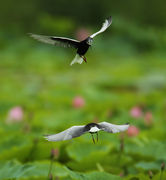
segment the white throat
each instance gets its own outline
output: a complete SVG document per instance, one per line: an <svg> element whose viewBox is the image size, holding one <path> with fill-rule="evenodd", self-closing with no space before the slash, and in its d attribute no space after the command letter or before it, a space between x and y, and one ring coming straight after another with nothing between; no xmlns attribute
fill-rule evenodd
<svg viewBox="0 0 166 180"><path fill-rule="evenodd" d="M91 127L91 130L90 128L89 132L94 133L100 131L100 129L98 127L94 126L95 127Z"/></svg>

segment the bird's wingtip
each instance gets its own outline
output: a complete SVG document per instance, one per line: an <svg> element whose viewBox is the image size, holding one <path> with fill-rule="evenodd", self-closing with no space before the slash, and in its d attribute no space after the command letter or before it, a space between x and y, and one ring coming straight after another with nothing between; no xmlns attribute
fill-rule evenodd
<svg viewBox="0 0 166 180"><path fill-rule="evenodd" d="M44 139L49 140L49 135L43 135L43 137Z"/></svg>
<svg viewBox="0 0 166 180"><path fill-rule="evenodd" d="M39 36L39 35L31 33L27 33L30 37L34 38L38 38L36 37Z"/></svg>
<svg viewBox="0 0 166 180"><path fill-rule="evenodd" d="M34 34L30 33L27 33L27 35L32 36Z"/></svg>
<svg viewBox="0 0 166 180"><path fill-rule="evenodd" d="M112 22L112 16L110 16L106 19L108 20L111 25Z"/></svg>

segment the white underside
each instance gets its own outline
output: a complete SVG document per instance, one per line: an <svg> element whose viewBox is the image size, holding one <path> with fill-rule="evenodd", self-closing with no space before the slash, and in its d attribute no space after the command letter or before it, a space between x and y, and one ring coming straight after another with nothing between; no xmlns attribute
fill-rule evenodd
<svg viewBox="0 0 166 180"><path fill-rule="evenodd" d="M83 58L81 57L80 57L77 53L75 57L70 64L71 66L76 63L82 64L81 63L83 62Z"/></svg>
<svg viewBox="0 0 166 180"><path fill-rule="evenodd" d="M100 129L96 127L93 127L88 131L92 133L100 131Z"/></svg>

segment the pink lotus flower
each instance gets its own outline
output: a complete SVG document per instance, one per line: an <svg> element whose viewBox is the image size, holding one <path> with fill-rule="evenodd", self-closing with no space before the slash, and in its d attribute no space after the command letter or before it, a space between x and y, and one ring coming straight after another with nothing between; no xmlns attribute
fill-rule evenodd
<svg viewBox="0 0 166 180"><path fill-rule="evenodd" d="M84 107L85 103L85 101L81 96L77 96L74 98L72 103L74 108L80 108Z"/></svg>
<svg viewBox="0 0 166 180"><path fill-rule="evenodd" d="M14 106L16 107L11 108L8 113L8 116L6 122L9 123L21 122L23 119L23 113L24 115L22 107L18 106Z"/></svg>
<svg viewBox="0 0 166 180"><path fill-rule="evenodd" d="M145 113L144 120L145 124L148 126L152 125L153 121L152 123L153 117L153 116L151 112L149 111Z"/></svg>
<svg viewBox="0 0 166 180"><path fill-rule="evenodd" d="M142 109L138 106L133 107L130 111L130 115L135 118L139 118L142 117L143 111L142 113Z"/></svg>
<svg viewBox="0 0 166 180"><path fill-rule="evenodd" d="M131 137L137 136L139 133L139 129L137 127L133 126L129 126L128 130L127 131L127 135Z"/></svg>
<svg viewBox="0 0 166 180"><path fill-rule="evenodd" d="M90 34L88 30L84 28L79 28L76 32L76 39L80 40L81 41L87 38Z"/></svg>

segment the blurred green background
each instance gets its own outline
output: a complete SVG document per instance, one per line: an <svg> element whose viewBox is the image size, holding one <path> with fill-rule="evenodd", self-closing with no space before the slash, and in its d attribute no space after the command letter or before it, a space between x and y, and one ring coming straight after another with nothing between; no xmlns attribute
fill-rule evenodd
<svg viewBox="0 0 166 180"><path fill-rule="evenodd" d="M0 10L0 137L0 179L23 179L27 180L56 179L121 180L147 180L151 178L165 180L166 174L164 170L166 142L165 138L166 134L166 43L166 15L165 10L166 4L165 0L137 1L88 0L80 1L53 0L1 1ZM62 48L40 43L28 37L27 33L33 33L47 35L63 36L71 38L82 39L100 29L104 19L111 15L114 21L108 30L95 38L92 46L86 55L88 63L79 64L69 65L75 54L75 50ZM98 144L93 144L90 135L86 134L71 141L55 142L44 141L43 134L57 133L71 126L102 121L118 124L130 122L131 126L127 132L119 134L110 134L103 132L99 132L99 140ZM52 160L53 165L50 169Z"/></svg>

